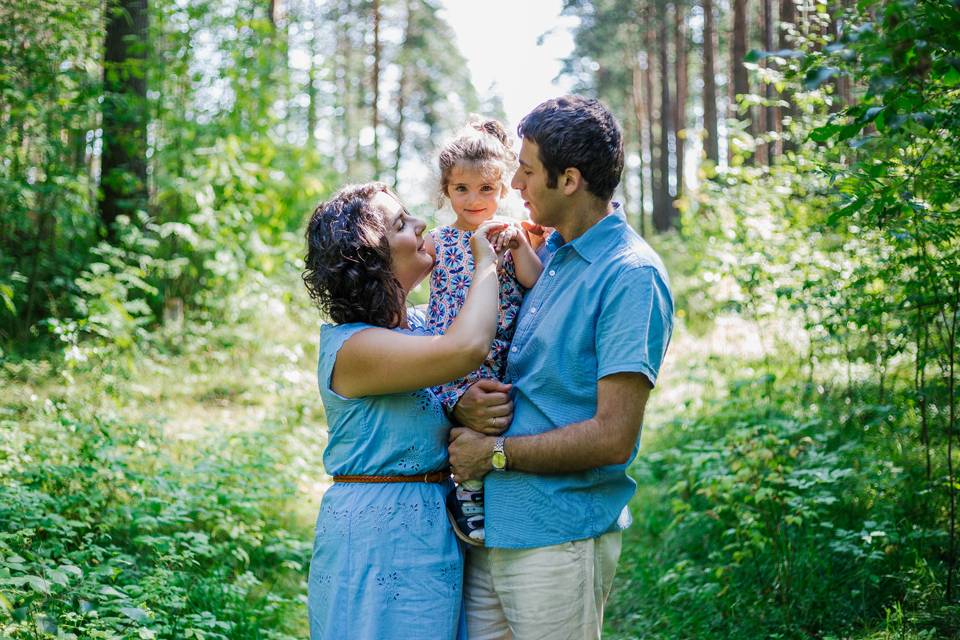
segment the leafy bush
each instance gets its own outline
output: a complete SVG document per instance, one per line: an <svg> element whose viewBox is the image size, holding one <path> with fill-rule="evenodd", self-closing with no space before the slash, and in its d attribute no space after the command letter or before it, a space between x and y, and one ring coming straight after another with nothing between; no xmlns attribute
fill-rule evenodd
<svg viewBox="0 0 960 640"><path fill-rule="evenodd" d="M239 435L202 447L180 461L170 459L163 431L158 426L78 421L53 404L31 425L5 420L0 489L0 588L6 597L0 621L7 637L76 637L207 638L285 637L280 622L284 615L302 615L301 604L295 595L309 556L309 544L289 532L290 516L275 509L291 501L296 490L291 480L280 475L273 434Z"/></svg>

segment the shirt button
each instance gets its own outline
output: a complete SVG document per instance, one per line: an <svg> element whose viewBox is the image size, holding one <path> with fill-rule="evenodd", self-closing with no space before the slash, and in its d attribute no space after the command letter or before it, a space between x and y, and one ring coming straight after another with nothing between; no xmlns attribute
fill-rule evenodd
<svg viewBox="0 0 960 640"><path fill-rule="evenodd" d="M531 314L535 314L537 310L534 306L530 311Z"/></svg>
<svg viewBox="0 0 960 640"><path fill-rule="evenodd" d="M555 274L555 270L550 270L549 273L550 276L554 276Z"/></svg>
<svg viewBox="0 0 960 640"><path fill-rule="evenodd" d="M518 351L516 346L512 346L514 347L511 347L511 351L514 352Z"/></svg>

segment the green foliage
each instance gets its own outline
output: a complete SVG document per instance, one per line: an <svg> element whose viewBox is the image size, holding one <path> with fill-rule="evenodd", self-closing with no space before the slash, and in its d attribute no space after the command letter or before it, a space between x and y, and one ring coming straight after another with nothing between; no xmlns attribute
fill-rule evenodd
<svg viewBox="0 0 960 640"><path fill-rule="evenodd" d="M106 637L135 634L142 638L212 637L217 638L257 637L258 628L274 625L287 608L299 609L297 602L278 593L262 580L268 572L272 583L288 572L299 572L308 561L309 547L283 529L283 517L273 506L292 497L292 485L276 477L276 454L272 454L267 433L255 438L236 436L229 442L215 442L179 463L163 459L163 431L152 425L86 423L72 420L55 404L44 411L42 426L26 429L16 421L6 421L0 508L0 585L10 606L6 629L8 637L34 637L34 630L56 635L57 629L71 637ZM286 567L277 576L269 567Z"/></svg>
<svg viewBox="0 0 960 640"><path fill-rule="evenodd" d="M729 389L729 397L710 402L703 412L660 430L654 452L640 456L634 472L644 486L633 506L640 527L629 533L621 568L625 575L612 611L619 628L641 637L793 637L843 635L876 625L886 603L899 599L907 619L916 621L917 606L929 607L939 586L926 561L931 546L943 541L905 520L901 501L912 494L910 474L901 465L908 460L887 437L873 436L828 414L845 405L822 396L818 416L803 423L802 390L778 387L770 377L739 382ZM902 437L903 419L887 407L862 407L872 425L885 425Z"/></svg>
<svg viewBox="0 0 960 640"><path fill-rule="evenodd" d="M153 335L137 348L87 338L77 343L85 358L75 360L69 380L56 375L59 366L40 361L6 362L0 370L0 589L0 631L5 637L274 638L301 637L305 626L305 576L310 556L309 520L315 507L305 494L318 479L324 434L309 416L320 411L314 385L297 372L302 331L293 331L282 322L315 323L315 312L303 301L289 299L269 280L246 277L236 287L242 293L218 311L229 321L221 326L185 321L186 331ZM244 405L270 406L269 415L259 408L253 421L244 417ZM275 343L257 337L270 332ZM158 412L169 418L150 418Z"/></svg>

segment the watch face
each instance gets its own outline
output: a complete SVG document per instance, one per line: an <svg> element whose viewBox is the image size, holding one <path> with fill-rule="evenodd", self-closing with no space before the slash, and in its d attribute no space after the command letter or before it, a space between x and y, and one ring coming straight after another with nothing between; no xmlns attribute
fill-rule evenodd
<svg viewBox="0 0 960 640"><path fill-rule="evenodd" d="M491 462L495 469L502 470L505 468L506 462L506 456L501 452L494 452L491 457Z"/></svg>

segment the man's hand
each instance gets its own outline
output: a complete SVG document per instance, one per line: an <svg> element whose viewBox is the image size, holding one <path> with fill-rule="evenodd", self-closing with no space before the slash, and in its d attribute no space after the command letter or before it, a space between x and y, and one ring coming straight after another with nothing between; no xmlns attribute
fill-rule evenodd
<svg viewBox="0 0 960 640"><path fill-rule="evenodd" d="M522 228L526 232L528 241L532 248L535 250L541 246L545 241L546 236L553 230L548 227L543 227L530 221L525 220L520 223Z"/></svg>
<svg viewBox="0 0 960 640"><path fill-rule="evenodd" d="M463 427L456 427L450 431L448 450L453 480L458 483L469 480L482 477L492 469L491 457L496 438L492 436L487 436Z"/></svg>
<svg viewBox="0 0 960 640"><path fill-rule="evenodd" d="M451 413L456 421L460 425L481 433L491 435L498 435L507 429L513 418L513 403L510 397L509 392L512 386L492 379L480 379L468 388L454 406Z"/></svg>

